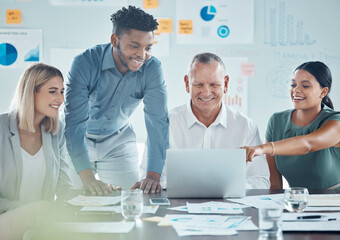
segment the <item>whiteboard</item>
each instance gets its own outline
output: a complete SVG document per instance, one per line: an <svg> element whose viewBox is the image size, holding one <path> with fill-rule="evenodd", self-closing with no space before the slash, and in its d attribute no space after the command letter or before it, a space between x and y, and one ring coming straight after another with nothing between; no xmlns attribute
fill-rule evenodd
<svg viewBox="0 0 340 240"><path fill-rule="evenodd" d="M340 1L336 0L321 1L317 0L254 0L254 8L253 32L253 42L244 44L237 43L227 44L220 43L212 44L177 44L176 39L177 23L176 1L164 0L159 0L159 8L145 10L155 16L173 19L173 32L166 37L169 50L160 56L168 91L168 108L171 109L188 101L189 97L185 90L184 83L184 76L191 58L197 53L210 51L217 54L222 58L246 58L250 64L254 64L254 71L253 76L247 76L247 108L248 116L258 124L263 142L267 123L272 113L284 110L292 107L288 94L289 84L294 69L303 62L313 60L324 61L329 67L333 75L333 84L330 96L336 109L340 109L340 89L340 13ZM41 29L43 33L43 61L62 68L64 75L67 71L68 65L72 60L72 53L75 54L95 45L109 42L112 29L110 15L118 10L122 6L75 6L51 5L47 0L36 0L21 2L13 0L0 1L0 9L4 13L6 9L21 9L22 17L22 24L6 24L4 16L0 20L0 28L17 29ZM0 112L6 111L14 92L18 79L25 68L0 68ZM137 110L131 120L134 126L139 141L143 142L146 137L144 122L136 120L143 116L142 104ZM143 0L127 0L127 4L142 7ZM215 5L215 0L204 0L209 5ZM236 78L229 81L237 81Z"/></svg>

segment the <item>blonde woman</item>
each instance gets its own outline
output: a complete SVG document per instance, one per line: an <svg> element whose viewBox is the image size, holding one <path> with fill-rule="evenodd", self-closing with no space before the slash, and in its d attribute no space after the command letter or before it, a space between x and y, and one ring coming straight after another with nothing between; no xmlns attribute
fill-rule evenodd
<svg viewBox="0 0 340 240"><path fill-rule="evenodd" d="M266 136L267 144L250 147L244 147L247 151L247 161L252 160L255 156L266 154L266 156L270 171L271 189L282 189L282 175L286 178L290 186L295 187L306 187L309 189L331 189L340 188L340 112L333 110L333 105L329 97L332 83L332 78L330 70L324 63L316 61L303 63L295 69L293 77L291 81L291 88L290 93L294 108L283 112L276 113L270 118L267 129Z"/></svg>
<svg viewBox="0 0 340 240"><path fill-rule="evenodd" d="M30 66L25 70L20 79L9 112L0 115L0 225L1 239L21 239L27 229L37 226L48 212L49 202L54 200L57 195L67 188L71 188L71 181L68 173L70 166L65 159L65 141L63 135L63 128L59 127L58 110L64 100L63 76L59 70L51 66L42 63L38 63Z"/></svg>

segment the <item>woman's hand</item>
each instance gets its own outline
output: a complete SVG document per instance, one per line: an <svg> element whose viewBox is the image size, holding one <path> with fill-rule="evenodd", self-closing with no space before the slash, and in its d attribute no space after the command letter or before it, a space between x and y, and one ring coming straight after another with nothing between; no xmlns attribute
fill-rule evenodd
<svg viewBox="0 0 340 240"><path fill-rule="evenodd" d="M263 145L258 145L256 146L245 146L241 147L241 149L245 149L246 151L246 161L248 162L252 162L254 157L259 156L263 154L264 154L263 147Z"/></svg>

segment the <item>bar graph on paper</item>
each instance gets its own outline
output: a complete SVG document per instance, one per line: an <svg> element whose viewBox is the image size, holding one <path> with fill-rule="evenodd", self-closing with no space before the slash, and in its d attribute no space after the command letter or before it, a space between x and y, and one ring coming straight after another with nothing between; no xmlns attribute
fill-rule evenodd
<svg viewBox="0 0 340 240"><path fill-rule="evenodd" d="M274 46L293 46L312 45L316 43L316 42L310 35L306 30L308 21L302 21L300 14L294 14L295 5L300 3L295 1L271 0L266 0L264 6L264 14L265 12L264 23L265 28L264 31L265 34L264 39L264 44Z"/></svg>
<svg viewBox="0 0 340 240"><path fill-rule="evenodd" d="M222 59L225 65L226 69L226 73L229 77L228 92L224 95L223 100L225 104L237 110L246 115L248 114L247 102L248 86L248 77L241 75L241 64L248 62L248 58L244 57L236 57L232 58L224 58Z"/></svg>
<svg viewBox="0 0 340 240"><path fill-rule="evenodd" d="M232 97L230 96L225 96L225 103L229 106L231 106L235 108L235 107L237 108L241 108L242 106L242 97L239 97L236 93L236 95Z"/></svg>

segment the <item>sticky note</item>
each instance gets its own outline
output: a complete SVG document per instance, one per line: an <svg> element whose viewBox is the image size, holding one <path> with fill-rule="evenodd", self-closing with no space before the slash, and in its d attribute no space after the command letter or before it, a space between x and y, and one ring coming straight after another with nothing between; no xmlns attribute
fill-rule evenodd
<svg viewBox="0 0 340 240"><path fill-rule="evenodd" d="M143 218L141 219L144 221L154 222L158 223L164 220L165 218L164 217L154 216L153 217Z"/></svg>
<svg viewBox="0 0 340 240"><path fill-rule="evenodd" d="M242 63L241 66L241 74L242 76L251 77L255 75L255 68L254 63Z"/></svg>
<svg viewBox="0 0 340 240"><path fill-rule="evenodd" d="M21 10L19 9L7 9L6 12L6 23L9 24L20 24L21 22Z"/></svg>
<svg viewBox="0 0 340 240"><path fill-rule="evenodd" d="M159 33L171 33L172 31L172 19L168 18L164 18L162 19L158 19L158 25L159 23L157 31Z"/></svg>
<svg viewBox="0 0 340 240"><path fill-rule="evenodd" d="M145 9L154 8L158 8L159 4L158 5L158 0L143 0L143 8Z"/></svg>
<svg viewBox="0 0 340 240"><path fill-rule="evenodd" d="M179 34L193 34L193 21L191 20L179 20L179 26L178 24L179 30Z"/></svg>

